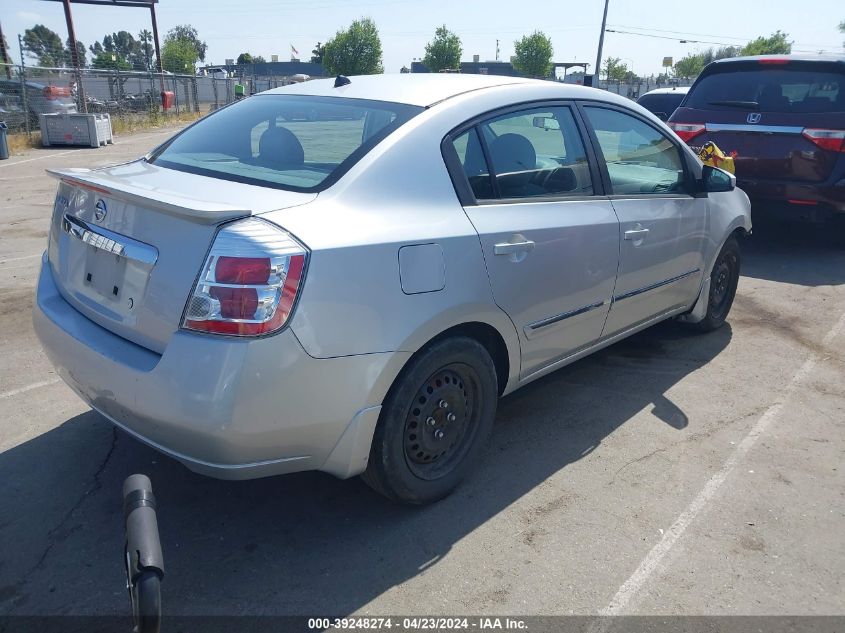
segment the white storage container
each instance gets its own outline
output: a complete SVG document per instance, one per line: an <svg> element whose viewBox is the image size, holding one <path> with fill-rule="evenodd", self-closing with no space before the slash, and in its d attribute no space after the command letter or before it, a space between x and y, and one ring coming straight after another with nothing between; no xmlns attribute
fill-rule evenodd
<svg viewBox="0 0 845 633"><path fill-rule="evenodd" d="M112 129L109 114L58 113L53 114L40 114L39 116L43 147L47 147L55 145L82 145L94 147L113 143Z"/></svg>

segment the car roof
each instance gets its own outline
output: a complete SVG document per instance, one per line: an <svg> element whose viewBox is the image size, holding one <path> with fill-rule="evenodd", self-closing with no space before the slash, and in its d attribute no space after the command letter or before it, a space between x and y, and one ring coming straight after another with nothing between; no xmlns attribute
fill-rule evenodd
<svg viewBox="0 0 845 633"><path fill-rule="evenodd" d="M665 88L660 88L652 90L643 94L641 97L649 95L668 94L686 94L689 90L689 86L675 86L677 87Z"/></svg>
<svg viewBox="0 0 845 633"><path fill-rule="evenodd" d="M714 60L711 64L716 65L733 64L731 63L755 62L770 59L785 59L791 61L809 62L830 63L841 63L845 64L845 55L833 54L786 54L776 55L768 55L746 56L725 58Z"/></svg>
<svg viewBox="0 0 845 633"><path fill-rule="evenodd" d="M350 76L350 84L334 88L335 79L318 79L269 90L261 94L293 94L315 96L330 96L400 103L425 107L464 93L476 90L519 84L545 84L558 83L517 77L474 74L440 73L391 74Z"/></svg>

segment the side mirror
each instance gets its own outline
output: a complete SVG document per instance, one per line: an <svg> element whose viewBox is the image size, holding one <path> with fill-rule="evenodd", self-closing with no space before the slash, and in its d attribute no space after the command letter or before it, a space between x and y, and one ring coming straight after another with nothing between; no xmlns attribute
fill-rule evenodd
<svg viewBox="0 0 845 633"><path fill-rule="evenodd" d="M725 192L732 191L736 186L736 179L734 175L721 169L713 167L709 165L704 165L702 169L702 179L701 177L702 190L706 192Z"/></svg>

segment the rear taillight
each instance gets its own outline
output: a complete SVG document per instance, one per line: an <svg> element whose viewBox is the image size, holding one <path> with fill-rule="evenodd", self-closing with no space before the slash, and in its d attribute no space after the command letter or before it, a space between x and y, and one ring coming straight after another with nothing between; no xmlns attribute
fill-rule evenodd
<svg viewBox="0 0 845 633"><path fill-rule="evenodd" d="M285 231L268 222L254 217L225 226L217 235L186 307L183 325L186 329L230 335L255 336L274 332L285 325L293 308L302 281L307 255L307 250Z"/></svg>
<svg viewBox="0 0 845 633"><path fill-rule="evenodd" d="M694 124L670 122L668 125L683 141L688 142L705 131L706 127L704 124Z"/></svg>
<svg viewBox="0 0 845 633"><path fill-rule="evenodd" d="M838 152L845 152L845 130L805 128L802 132L803 136L824 150Z"/></svg>

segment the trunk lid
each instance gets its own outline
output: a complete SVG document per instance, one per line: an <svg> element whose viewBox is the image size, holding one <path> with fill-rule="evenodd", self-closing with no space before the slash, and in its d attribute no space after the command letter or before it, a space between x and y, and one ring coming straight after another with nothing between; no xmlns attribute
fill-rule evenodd
<svg viewBox="0 0 845 633"><path fill-rule="evenodd" d="M829 177L843 153L822 148L802 134L806 129L845 130L845 63L762 57L749 59L724 61L711 64L694 84L682 105L670 119L671 123L704 124L705 130L688 141L695 148L711 140L726 154L734 157L737 179L770 180L809 183L823 182Z"/></svg>
<svg viewBox="0 0 845 633"><path fill-rule="evenodd" d="M57 170L48 172L60 180L52 217L48 255L53 276L65 299L90 319L114 333L158 353L163 353L173 333L180 327L183 310L219 225L230 220L301 205L313 200L317 194L293 192L219 180L160 167L142 160L110 168L97 170Z"/></svg>

